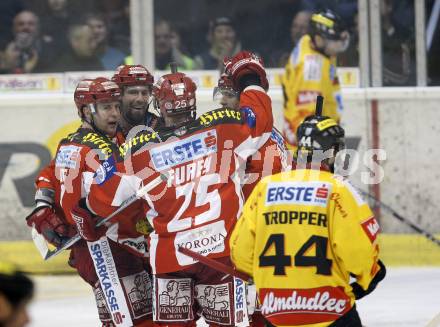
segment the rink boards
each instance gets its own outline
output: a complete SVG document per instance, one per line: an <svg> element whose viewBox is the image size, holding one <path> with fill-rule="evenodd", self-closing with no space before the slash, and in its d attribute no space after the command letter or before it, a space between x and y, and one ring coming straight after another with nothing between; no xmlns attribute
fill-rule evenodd
<svg viewBox="0 0 440 327"><path fill-rule="evenodd" d="M373 88L369 89L343 88L344 110L342 123L349 138L349 145L358 150L358 164L353 165L352 181L358 186L374 195L405 217L422 226L432 233L440 232L440 204L437 200L440 193L438 162L440 158L440 150L437 139L440 132L438 106L440 95L440 88ZM29 243L17 248L15 241L30 240L29 230L24 223L24 218L30 211L33 204L33 181L36 174L51 158L61 137L74 130L79 124L72 98L72 87L78 78L86 77L80 74L74 74L66 81L47 80L47 85L52 85L53 90L26 91L19 94L9 89L5 90L5 83L0 80L0 102L2 138L0 148L0 206L2 210L0 236L0 258L6 253L29 263L34 257ZM400 234L383 236L382 254L395 264L439 264L440 249L411 234L412 230L382 210L377 212L384 233ZM200 113L214 108L211 86L215 84L216 76L198 74L198 108ZM272 87L269 93L273 101L273 109L276 127L282 128L282 93L279 87L279 71L274 71L270 77ZM386 160L381 161L380 168L371 162L371 148L380 148L386 151ZM380 184L373 186L363 184L364 180L371 181L371 175L381 177L383 172L383 178ZM56 263L51 263L50 269L58 269ZM32 269L44 269L36 263ZM23 81L14 84L24 86Z"/></svg>

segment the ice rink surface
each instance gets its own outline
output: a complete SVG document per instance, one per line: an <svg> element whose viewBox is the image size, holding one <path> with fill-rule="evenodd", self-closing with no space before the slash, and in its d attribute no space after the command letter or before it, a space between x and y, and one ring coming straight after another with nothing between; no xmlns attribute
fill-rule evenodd
<svg viewBox="0 0 440 327"><path fill-rule="evenodd" d="M429 324L440 312L440 268L390 268L386 278L371 295L359 301L357 305L364 327L418 327L427 326L431 327L440 326L440 317L436 317L437 322ZM88 285L78 277L72 276L39 276L35 277L37 288L36 298L30 308L32 322L30 326L35 327L62 327L66 326L85 327L96 327L100 326L92 293Z"/></svg>

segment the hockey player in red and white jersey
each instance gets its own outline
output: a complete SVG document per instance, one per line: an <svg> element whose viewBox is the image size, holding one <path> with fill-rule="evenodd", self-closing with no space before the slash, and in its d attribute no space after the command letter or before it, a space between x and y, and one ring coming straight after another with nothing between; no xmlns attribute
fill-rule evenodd
<svg viewBox="0 0 440 327"><path fill-rule="evenodd" d="M193 326L199 312L210 325L239 326L248 325L245 290L243 281L215 270L180 252L178 248L183 247L231 266L228 243L229 235L239 216L244 201L241 189L247 159L266 143L270 136L273 125L271 102L266 92L268 85L265 71L261 59L254 54L245 51L238 54L227 63L227 71L235 86L240 92L240 110L221 108L203 114L196 120L196 84L183 73L173 73L162 76L154 87L155 100L164 118L165 126L152 133L144 132L127 141L120 149L126 160L117 166L118 171L101 186L94 184L87 199L87 206L90 211L102 217L108 216L128 197L161 174L168 178L142 199L147 209L147 217L154 229L150 236L150 262L154 273L153 318L156 326ZM94 221L91 213L83 212L83 220Z"/></svg>
<svg viewBox="0 0 440 327"><path fill-rule="evenodd" d="M152 89L154 78L147 68L141 65L121 65L116 70L111 79L121 88L122 95L121 112L121 118L119 122L119 126L125 136L127 135L134 126L143 125L155 129L160 121L159 117L149 111L149 108L152 97Z"/></svg>
<svg viewBox="0 0 440 327"><path fill-rule="evenodd" d="M93 80L84 80L79 83L73 96L83 123L78 130L61 141L58 147L55 159L40 175L37 181L37 208L27 218L28 225L33 226L50 242L58 246L62 243L63 236L70 236L75 228L87 242L81 241L72 246L69 260L69 264L76 268L81 277L92 286L96 299L99 317L104 326L151 326L151 282L145 270L146 243L143 235L134 228L142 215L127 216L125 220L113 225L110 229L101 228L96 230L71 213L80 199L84 199L93 183L100 185L113 175L118 153L118 147L125 139L117 129L120 116L121 90L115 83L105 78L97 78Z"/></svg>
<svg viewBox="0 0 440 327"><path fill-rule="evenodd" d="M286 147L285 141L281 133L273 126L270 138L267 141L260 149L247 160L246 169L246 177L243 186L243 192L246 200L255 186L263 177L285 171L289 171L291 168L289 153ZM240 93L234 89L232 82L228 75L224 73L220 77L217 85L214 89L213 96L214 100L218 101L224 108L239 110L240 106Z"/></svg>

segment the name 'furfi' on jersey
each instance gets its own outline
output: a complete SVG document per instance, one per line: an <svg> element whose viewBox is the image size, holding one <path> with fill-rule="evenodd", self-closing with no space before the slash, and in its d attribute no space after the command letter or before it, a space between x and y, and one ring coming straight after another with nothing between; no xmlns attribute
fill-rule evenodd
<svg viewBox="0 0 440 327"><path fill-rule="evenodd" d="M226 61L226 71L240 94L240 108L218 108L196 118L196 85L187 75L177 72L164 75L158 79L153 88L155 106L160 110L165 124L153 132L143 131L121 146L125 157L117 166L117 172L100 185L92 185L86 202L90 210L103 217L108 216L128 197L143 185L147 185L161 175L167 178L142 198L143 207L153 231L149 236L150 262L154 276L155 294L153 319L157 325L165 325L171 322L185 326L193 324L197 313L193 311L193 304L196 300L202 309L202 314L207 323L228 326L246 326L250 321L243 301L244 283L231 276L202 265L193 257L182 253L178 248L182 247L230 266L228 239L240 213L244 202L242 190L244 172L249 158L261 148L271 136L273 124L271 102L266 92L268 84L262 60L254 54L244 51ZM219 301L225 305L213 306L208 294L218 294ZM132 215L128 207L123 215Z"/></svg>

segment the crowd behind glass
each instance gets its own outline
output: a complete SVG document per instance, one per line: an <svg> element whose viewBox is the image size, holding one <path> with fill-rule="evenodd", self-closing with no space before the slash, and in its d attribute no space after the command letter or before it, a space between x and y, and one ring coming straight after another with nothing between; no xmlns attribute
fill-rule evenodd
<svg viewBox="0 0 440 327"><path fill-rule="evenodd" d="M347 51L338 57L338 66L357 67L359 61L357 19L358 15L357 0L279 0L275 1L253 0L238 1L222 0L215 1L203 0L155 0L154 5L155 69L167 69L170 61L176 61L180 69L188 70L203 69L219 69L224 57L233 55L243 48L258 52L264 59L268 67L284 67L292 50L301 36L307 33L311 12L330 7L342 17L351 35L350 45ZM1 0L0 5L0 14L4 28L0 32L0 73L6 74L112 70L122 63L132 64L130 44L130 15L129 0ZM414 10L414 0L380 0L382 35L383 86L410 86L416 84ZM440 29L437 23L433 40L427 51L429 85L440 85L440 64L435 60L440 54ZM429 17L435 0L427 0L426 16Z"/></svg>

